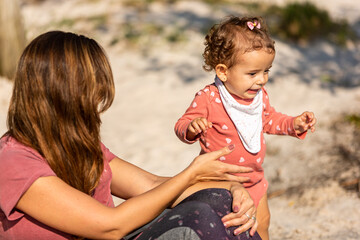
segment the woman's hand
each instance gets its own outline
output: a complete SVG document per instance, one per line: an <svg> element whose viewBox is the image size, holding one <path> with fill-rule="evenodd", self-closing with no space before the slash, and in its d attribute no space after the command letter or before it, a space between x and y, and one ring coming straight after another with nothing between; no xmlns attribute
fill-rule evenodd
<svg viewBox="0 0 360 240"><path fill-rule="evenodd" d="M236 176L232 174L236 173L246 173L254 171L249 167L244 167L231 164L224 163L219 160L218 159L222 156L226 155L233 151L235 147L234 145L230 145L219 150L208 153L203 154L196 157L190 165L185 171L192 171L192 180L191 184L204 181L225 181L244 182L249 181L249 177Z"/></svg>
<svg viewBox="0 0 360 240"><path fill-rule="evenodd" d="M241 226L235 230L233 234L237 235L251 228L250 233L251 237L255 234L258 224L256 218L255 219L256 213L256 209L253 201L246 189L239 183L233 183L229 189L232 194L233 200L233 212L223 217L222 220L226 227L237 226Z"/></svg>

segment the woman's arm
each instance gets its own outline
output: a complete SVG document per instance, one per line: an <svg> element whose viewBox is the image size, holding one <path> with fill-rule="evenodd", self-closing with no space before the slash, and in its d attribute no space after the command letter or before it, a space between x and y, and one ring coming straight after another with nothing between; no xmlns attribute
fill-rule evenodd
<svg viewBox="0 0 360 240"><path fill-rule="evenodd" d="M112 172L111 190L112 194L118 197L124 199L128 199L137 196L154 188L169 179L169 177L163 177L155 175L140 168L134 165L119 158L114 158L110 163L110 165Z"/></svg>
<svg viewBox="0 0 360 240"><path fill-rule="evenodd" d="M118 158L114 158L110 163L111 170L113 175L111 185L111 190L112 194L123 199L128 199L132 197L137 196L145 192L150 190L171 178L169 177L164 177L155 175L144 170L130 163ZM207 182L209 181L194 185L181 194L177 201L178 202L185 198L196 191L206 188L217 187L229 189L231 184L228 182ZM238 180L240 182L245 182L250 179L247 177L239 177ZM246 172L250 170L250 168L240 167L242 172Z"/></svg>
<svg viewBox="0 0 360 240"><path fill-rule="evenodd" d="M174 207L187 197L196 192L208 188L223 188L231 191L234 200L233 203L233 213L228 215L223 218L223 222L228 226L238 226L242 225L242 227L238 229L239 233L245 231L250 228L252 228L252 235L255 231L258 225L252 220L247 218L245 214L246 213L250 216L255 215L256 211L253 201L245 189L238 182L220 181L208 181L197 183L189 187L184 191L179 196L174 202L171 207ZM117 196L122 198L126 195L126 199L140 194L146 192L162 183L168 179L167 177L159 177L133 165L123 160L116 158L111 161L110 165L114 174L112 185L112 193ZM126 173L122 172L122 174L115 174L121 171L121 169L126 169ZM131 188L121 186L131 186ZM132 181L136 178L136 182ZM124 185L119 183L127 183Z"/></svg>
<svg viewBox="0 0 360 240"><path fill-rule="evenodd" d="M103 205L89 196L71 187L57 177L43 177L36 180L24 194L19 201L16 208L22 211L46 225L67 233L93 239L119 239L135 229L143 225L157 216L168 204L168 203L182 191L190 181L190 175L186 172L184 172L156 188L146 193L130 199L121 204L115 208L111 208ZM131 184L127 187L131 188Z"/></svg>
<svg viewBox="0 0 360 240"><path fill-rule="evenodd" d="M154 188L169 179L169 177L163 177L155 175L119 158L115 158L110 162L110 166L113 174L111 186L111 190L112 194L123 199L126 199L137 196L150 190ZM184 191L181 194L172 205L173 207L192 194L203 189L210 188L219 188L230 189L232 182L222 181L209 181L197 183L189 187Z"/></svg>
<svg viewBox="0 0 360 240"><path fill-rule="evenodd" d="M143 225L154 218L159 214L187 188L197 182L213 180L220 180L239 181L239 177L233 175L228 173L240 172L244 172L244 168L237 166L223 163L216 160L220 157L231 152L227 147L220 150L199 156L191 163L189 167L174 177L167 180L151 190L130 199L124 202L115 208L108 208L89 196L69 186L60 179L56 177L44 177L37 179L23 195L15 207L43 223L58 230L79 236L98 239L118 239L135 229ZM117 186L113 189L133 188L128 182L122 186ZM118 174L126 173L130 168L127 166L114 176L116 179ZM138 181L133 178L132 184Z"/></svg>

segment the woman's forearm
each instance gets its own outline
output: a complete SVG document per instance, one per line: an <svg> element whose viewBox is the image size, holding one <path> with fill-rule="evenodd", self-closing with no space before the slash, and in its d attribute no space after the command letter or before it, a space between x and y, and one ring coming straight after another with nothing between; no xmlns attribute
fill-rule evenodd
<svg viewBox="0 0 360 240"><path fill-rule="evenodd" d="M216 159L230 152L230 148L224 148L217 151L198 156L186 169L174 177L169 179L158 177L118 160L110 164L113 172L113 180L111 184L111 190L120 194L123 190L127 196L135 196L124 202L115 208L105 206L88 195L70 186L55 176L43 177L37 179L21 197L16 208L48 226L73 235L96 239L118 239L153 219L162 211L173 203L184 191L195 183L207 181L219 181L224 180L238 182L243 178L229 173L246 172L250 171L243 167L223 163ZM196 187L187 190L183 196L189 195L191 191L195 191ZM155 184L160 184L154 189ZM219 183L213 186L219 187ZM131 177L131 173L136 176Z"/></svg>
<svg viewBox="0 0 360 240"><path fill-rule="evenodd" d="M233 148L223 148L223 149L198 156L186 169L177 175L171 178L154 177L154 175L142 179L147 187L143 188L137 187L141 190L135 190L140 194L136 194L131 198L121 204L116 208L117 214L117 219L111 220L121 227L119 231L120 237L150 221L163 211L166 207L170 207L176 199L181 200L193 192L204 188L217 187L229 188L232 184L224 182L219 182L211 184L200 184L192 188L188 188L196 183L210 181L233 181L235 182L244 181L243 177L233 175L232 173L250 172L253 169L223 163L216 159L231 152ZM138 185L137 181L133 182L135 178L125 178L118 177L123 174L117 174L114 178L112 190L114 189L118 192L131 186ZM138 169L123 164L122 173L128 174L129 170L135 173L140 173ZM117 167L125 161L118 161ZM113 170L117 169L114 163ZM122 179L125 181L120 181Z"/></svg>
<svg viewBox="0 0 360 240"><path fill-rule="evenodd" d="M120 235L124 236L133 230L145 224L150 221L157 216L166 208L186 189L192 184L192 178L191 174L187 171L183 171L174 177L168 179L160 184L156 187L149 191L138 196L132 198L126 201L121 204L116 208L117 213L116 215L120 218L115 222L121 227L121 231Z"/></svg>
<svg viewBox="0 0 360 240"><path fill-rule="evenodd" d="M169 179L169 177L163 177L155 175L140 168L130 163L119 158L115 158L110 162L110 166L113 174L111 185L111 192L113 195L126 200L144 193L156 187L162 183Z"/></svg>
<svg viewBox="0 0 360 240"><path fill-rule="evenodd" d="M191 171L184 171L153 189L136 197L129 199L115 208L105 206L91 197L71 187L55 176L38 178L23 195L15 207L42 223L58 230L74 235L94 239L119 239L135 229L143 225L153 219L162 211L185 189L192 183L193 177Z"/></svg>

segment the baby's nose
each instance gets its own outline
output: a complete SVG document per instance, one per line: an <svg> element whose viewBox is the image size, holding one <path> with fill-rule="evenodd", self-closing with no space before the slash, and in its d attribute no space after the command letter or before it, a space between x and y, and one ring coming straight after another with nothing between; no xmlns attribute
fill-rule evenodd
<svg viewBox="0 0 360 240"><path fill-rule="evenodd" d="M267 82L267 78L268 80L267 76L260 76L257 82L258 85L265 85Z"/></svg>

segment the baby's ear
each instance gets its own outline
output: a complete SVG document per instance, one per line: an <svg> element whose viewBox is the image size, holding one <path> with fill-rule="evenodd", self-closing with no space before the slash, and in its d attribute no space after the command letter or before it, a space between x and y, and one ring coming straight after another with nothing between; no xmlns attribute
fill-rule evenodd
<svg viewBox="0 0 360 240"><path fill-rule="evenodd" d="M219 65L216 65L215 69L217 77L223 82L226 82L227 80L227 71L228 69L226 65L222 64L217 64Z"/></svg>

